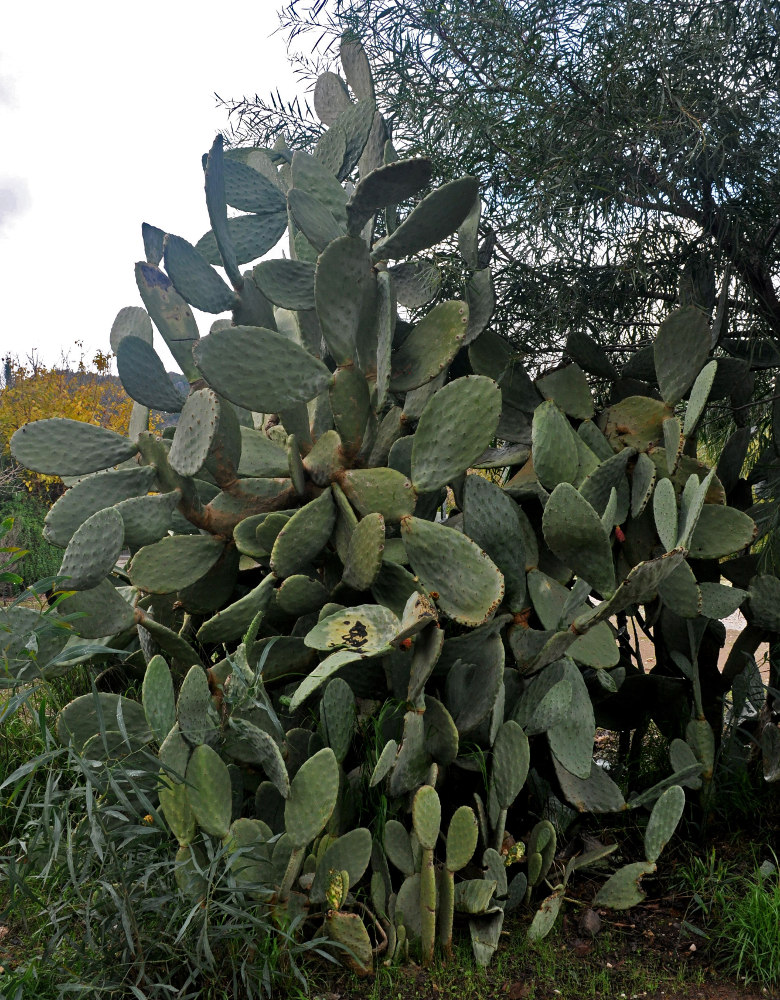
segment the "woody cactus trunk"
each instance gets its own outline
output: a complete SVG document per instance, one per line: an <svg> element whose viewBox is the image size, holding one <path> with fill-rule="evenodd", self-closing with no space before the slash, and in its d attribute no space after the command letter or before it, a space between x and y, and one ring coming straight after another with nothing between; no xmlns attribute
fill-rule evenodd
<svg viewBox="0 0 780 1000"><path fill-rule="evenodd" d="M594 340L572 337L562 366L533 380L512 347L489 330L494 301L490 267L478 245L480 206L477 181L469 175L432 189L429 161L399 158L376 104L369 67L360 45L345 37L341 52L344 75L323 74L313 96L325 129L313 150L225 149L219 136L203 161L210 230L195 244L144 224L145 260L135 266L142 306L122 308L110 334L121 380L135 404L128 436L61 418L34 422L16 432L11 447L19 463L66 479L68 490L47 515L46 537L65 550L61 569L74 633L127 650L143 677L143 705L112 693L77 698L60 713L58 735L95 756L116 759L156 745L162 770L156 819L177 844L180 890L196 898L204 893L204 842L216 837L247 904L322 915L319 932L359 971L410 953L432 962L438 943L449 953L454 918L468 925L477 959L487 963L498 943L505 913L546 895L528 933L534 939L549 931L575 869L610 853L615 845L556 864L556 839L566 827L529 821L529 801L595 813L650 810L643 858L618 868L595 897L605 906L632 906L683 812L685 792L710 780L718 725L699 666L710 633L746 598L746 590L721 585L717 561L752 544L755 523L725 500L742 461L731 457L717 476L695 457L696 425L720 381L708 320L692 306L670 314L660 326L652 352L655 385L620 374ZM596 723L625 730L651 715L674 736L668 778L630 799L592 758ZM664 668L643 672L617 628L634 617L663 637ZM435 246L456 237L462 259L463 294L443 301ZM153 344L156 329L191 385L185 397L171 380ZM179 414L173 433L149 433L149 410ZM201 338L192 308L219 317ZM287 233L286 257L267 257Z"/></svg>

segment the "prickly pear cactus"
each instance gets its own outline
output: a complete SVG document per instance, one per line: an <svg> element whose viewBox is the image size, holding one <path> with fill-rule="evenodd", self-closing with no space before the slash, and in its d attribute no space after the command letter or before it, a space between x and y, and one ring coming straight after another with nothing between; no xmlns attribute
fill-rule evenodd
<svg viewBox="0 0 780 1000"><path fill-rule="evenodd" d="M526 368L513 347L490 331L493 296L489 265L478 269L479 189L471 176L432 189L429 161L399 158L376 106L363 49L348 39L343 50L347 86L332 73L318 82L314 104L327 128L313 149L228 149L218 137L204 161L209 231L195 243L144 225L145 259L135 267L142 307L123 308L111 332L120 378L136 403L128 436L59 418L28 424L11 441L16 460L39 472L66 476L69 488L47 516L46 537L64 550L62 571L75 633L125 648L143 679L143 719L130 701L103 694L102 714L118 738L131 717L133 745L159 745L161 810L177 846L182 892L203 893L195 862L205 837L221 840L236 884L273 907L322 912L322 933L345 946L359 972L412 952L432 962L437 938L450 952L454 912L467 915L477 960L490 960L505 917L547 884L553 890L531 926L534 939L551 928L576 862L558 871L555 827L528 822L529 776L573 810L606 813L652 805L645 860L617 871L596 898L606 906L634 905L638 875L649 873L678 822L687 786L711 779L719 719L708 657L720 621L743 603L749 590L721 585L717 561L750 547L756 531L750 516L726 502L745 451L714 473L696 456L696 428L709 398L721 390L708 319L691 306L673 313L661 324L639 381L582 334L570 340L563 364L541 375ZM677 741L669 778L631 800L593 759L594 728L639 729L649 716ZM444 301L432 249L456 238L464 261L462 294ZM59 736L85 744L100 728L93 698L73 702L60 717ZM626 623L637 618L655 639L660 666L647 674L638 666ZM767 583L758 577L749 593L755 617L780 630ZM153 330L170 349L191 387L185 399L171 381L154 346ZM149 433L150 408L179 414L173 433ZM355 905L354 889L370 880L373 911ZM380 794L392 818L380 828L373 803ZM192 309L216 316L202 337ZM286 233L286 257L269 257Z"/></svg>

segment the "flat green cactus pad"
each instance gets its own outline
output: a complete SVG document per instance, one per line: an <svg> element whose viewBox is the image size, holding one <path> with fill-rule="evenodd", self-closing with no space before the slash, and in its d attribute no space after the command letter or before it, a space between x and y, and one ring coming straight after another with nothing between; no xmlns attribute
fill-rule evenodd
<svg viewBox="0 0 780 1000"><path fill-rule="evenodd" d="M350 107L352 103L346 86L342 80L336 73L326 72L319 75L316 82L313 97L315 110L322 123L329 127L333 125L341 113Z"/></svg>
<svg viewBox="0 0 780 1000"><path fill-rule="evenodd" d="M215 438L219 425L221 405L215 391L205 388L192 393L187 399L176 427L168 458L171 467L182 476L195 476L204 465Z"/></svg>
<svg viewBox="0 0 780 1000"><path fill-rule="evenodd" d="M481 878L464 880L456 884L454 903L456 911L469 914L480 914L485 912L489 905L496 888L495 881Z"/></svg>
<svg viewBox="0 0 780 1000"><path fill-rule="evenodd" d="M644 396L632 396L624 399L603 411L598 419L598 427L616 451L625 446L634 448L638 451L647 451L652 445L656 445L663 441L663 422L673 415L672 408L664 402Z"/></svg>
<svg viewBox="0 0 780 1000"><path fill-rule="evenodd" d="M219 256L218 263L224 268L229 281L236 290L240 290L243 282L239 269L234 248L229 234L227 215L227 204L225 200L223 158L223 139L221 135L217 135L210 151L204 159L205 187L207 210L212 226L212 235L217 247ZM196 254L201 252L195 247Z"/></svg>
<svg viewBox="0 0 780 1000"><path fill-rule="evenodd" d="M199 641L204 643L223 642L241 637L246 631L255 616L266 610L273 599L274 587L277 581L273 575L268 575L255 588L235 602L223 608L201 625L197 634Z"/></svg>
<svg viewBox="0 0 780 1000"><path fill-rule="evenodd" d="M328 349L338 366L346 365L354 361L358 328L363 317L366 297L373 281L369 253L365 243L362 239L350 236L344 236L333 241L319 256L316 267L315 286L315 300L317 314ZM345 287L350 289L349 295L342 294Z"/></svg>
<svg viewBox="0 0 780 1000"><path fill-rule="evenodd" d="M467 865L471 859L477 846L478 832L478 824L473 809L465 805L459 807L453 815L447 832L446 843L446 867L448 871L453 872L459 871Z"/></svg>
<svg viewBox="0 0 780 1000"><path fill-rule="evenodd" d="M683 434L686 438L693 433L703 412L710 394L718 369L718 363L715 359L706 364L697 377L691 390L683 425Z"/></svg>
<svg viewBox="0 0 780 1000"><path fill-rule="evenodd" d="M397 393L412 390L428 382L448 368L464 339L469 319L469 310L466 304L456 300L438 303L415 327L392 356L390 391Z"/></svg>
<svg viewBox="0 0 780 1000"><path fill-rule="evenodd" d="M244 151L231 150L225 155L223 167L225 199L229 205L242 211L267 215L273 215L280 212L286 212L285 200L277 184L249 164L240 161L231 154Z"/></svg>
<svg viewBox="0 0 780 1000"><path fill-rule="evenodd" d="M0 654L3 658L3 668L6 679L22 680L38 676L41 671L46 676L55 676L62 671L62 662L56 659L72 636L71 630L58 621L56 616L50 616L48 621L42 619L37 609L16 605L0 611ZM29 644L33 633L37 646L35 658L31 659Z"/></svg>
<svg viewBox="0 0 780 1000"><path fill-rule="evenodd" d="M678 533L678 513L677 500L672 482L667 478L662 478L657 482L653 497L653 512L658 535L666 551L670 551L675 545Z"/></svg>
<svg viewBox="0 0 780 1000"><path fill-rule="evenodd" d="M275 574L281 578L292 575L306 566L326 545L334 528L337 513L331 490L329 489L294 513L286 522L274 541L271 556L271 567Z"/></svg>
<svg viewBox="0 0 780 1000"><path fill-rule="evenodd" d="M67 598L61 609L66 613L80 616L73 622L74 631L84 638L95 639L118 634L133 625L135 620L135 608L129 604L109 581L104 579L99 585L92 589L78 592Z"/></svg>
<svg viewBox="0 0 780 1000"><path fill-rule="evenodd" d="M65 547L72 536L85 520L98 511L118 504L128 499L144 495L152 488L156 478L156 473L153 467L146 466L105 472L90 477L78 483L66 491L49 510L45 519L44 537L53 545Z"/></svg>
<svg viewBox="0 0 780 1000"><path fill-rule="evenodd" d="M632 477L631 496L631 513L634 518L638 518L644 510L652 494L656 479L656 468L651 459L644 453L640 453L637 458Z"/></svg>
<svg viewBox="0 0 780 1000"><path fill-rule="evenodd" d="M467 281L465 298L469 309L469 321L463 345L468 345L478 338L487 328L496 306L496 297L491 268L485 267L474 272Z"/></svg>
<svg viewBox="0 0 780 1000"><path fill-rule="evenodd" d="M12 436L10 442L11 455L22 465L39 473L55 476L76 477L104 470L132 458L137 452L136 444L106 428L65 418L48 418L29 423L18 429Z"/></svg>
<svg viewBox="0 0 780 1000"><path fill-rule="evenodd" d="M566 347L566 354L585 371L596 376L614 381L620 376L605 351L596 341L582 331L572 331L567 338Z"/></svg>
<svg viewBox="0 0 780 1000"><path fill-rule="evenodd" d="M200 341L194 351L197 366L212 387L233 402L257 412L277 412L296 403L308 402L322 392L330 379L330 372L318 359L280 333L265 328L236 326L216 331Z"/></svg>
<svg viewBox="0 0 780 1000"><path fill-rule="evenodd" d="M122 549L124 541L124 526L121 515L116 508L106 508L90 516L74 534L69 542L59 571L60 575L67 578L60 585L62 589L89 590L97 586L113 569Z"/></svg>
<svg viewBox="0 0 780 1000"><path fill-rule="evenodd" d="M228 768L217 753L209 746L202 744L195 748L188 763L186 775L187 798L198 825L208 834L223 839L227 837L231 821L232 803L231 783Z"/></svg>
<svg viewBox="0 0 780 1000"><path fill-rule="evenodd" d="M357 591L368 590L374 583L382 565L382 557L385 545L385 528L384 519L380 513L367 514L356 526L350 540L344 567L343 582Z"/></svg>
<svg viewBox="0 0 780 1000"><path fill-rule="evenodd" d="M134 555L130 568L130 577L133 584L150 593L170 593L184 588L194 583L206 574L218 560L225 548L224 541L216 537L201 535L172 535L141 549Z"/></svg>
<svg viewBox="0 0 780 1000"><path fill-rule="evenodd" d="M286 207L280 211L268 214L251 214L234 217L227 220L226 230L233 248L237 264L242 265L261 258L276 246L286 230L288 222ZM209 230L198 241L195 248L209 264L219 266L223 263L213 231Z"/></svg>
<svg viewBox="0 0 780 1000"><path fill-rule="evenodd" d="M175 703L172 677L169 667L162 656L156 654L147 665L142 686L142 703L146 719L158 742L162 744L176 722Z"/></svg>
<svg viewBox="0 0 780 1000"><path fill-rule="evenodd" d="M344 229L336 220L331 212L316 198L304 189L293 187L288 190L288 206L293 220L316 253L321 253L333 241L344 235Z"/></svg>
<svg viewBox="0 0 780 1000"><path fill-rule="evenodd" d="M345 680L337 677L330 681L326 687L320 705L320 721L326 743L333 750L338 762L343 764L351 745L357 718L356 700L351 688Z"/></svg>
<svg viewBox="0 0 780 1000"><path fill-rule="evenodd" d="M332 750L326 747L306 760L296 774L291 784L289 796L286 801L284 812L286 832L294 848L303 848L320 833L330 818L336 804L339 785L339 768Z"/></svg>
<svg viewBox="0 0 780 1000"><path fill-rule="evenodd" d="M124 544L133 549L152 544L167 535L173 524L173 513L181 499L181 495L178 490L168 493L131 498L118 503L115 508L122 518L124 526Z"/></svg>
<svg viewBox="0 0 780 1000"><path fill-rule="evenodd" d="M71 743L82 753L89 746L89 750L94 759L125 758L152 741L154 737L148 726L142 706L137 702L115 694L101 692L97 694L90 693L74 699L57 715L56 726L57 739L65 746Z"/></svg>
<svg viewBox="0 0 780 1000"><path fill-rule="evenodd" d="M627 519L630 500L630 495L626 472L627 463L637 455L633 449L626 448L618 453L600 462L579 486L580 492L601 517L604 513L610 500L611 492L613 488L617 491L617 502L614 516L609 526L610 531L613 524L621 524Z"/></svg>
<svg viewBox="0 0 780 1000"><path fill-rule="evenodd" d="M495 707L500 696L504 665L504 654L500 644L493 642L486 644L484 657L475 657L480 663L470 663L457 659L449 669L445 690L447 707L455 722L458 732L461 736L474 730L488 718Z"/></svg>
<svg viewBox="0 0 780 1000"><path fill-rule="evenodd" d="M269 301L283 309L294 310L311 310L315 307L314 288L315 270L313 265L307 262L283 259L272 259L258 264L253 270L253 278L258 288Z"/></svg>
<svg viewBox="0 0 780 1000"><path fill-rule="evenodd" d="M126 336L121 340L116 352L117 369L123 386L128 395L134 400L145 406L167 412L180 412L185 399L169 377L158 355L150 343L136 336Z"/></svg>
<svg viewBox="0 0 780 1000"><path fill-rule="evenodd" d="M347 192L334 175L336 171L330 172L318 158L298 149L293 155L291 167L293 187L304 190L317 199L319 203L325 207L339 224L346 225L347 221L346 205L348 198Z"/></svg>
<svg viewBox="0 0 780 1000"><path fill-rule="evenodd" d="M659 585L658 593L665 605L682 618L696 618L702 611L702 596L694 574L687 562L683 561Z"/></svg>
<svg viewBox="0 0 780 1000"><path fill-rule="evenodd" d="M539 405L534 412L532 427L532 451L534 471L545 488L551 489L561 483L572 483L577 475L579 464L577 440L566 417L553 401L548 401Z"/></svg>
<svg viewBox="0 0 780 1000"><path fill-rule="evenodd" d="M555 772L566 800L580 812L590 812L598 814L617 812L627 809L624 797L619 788L602 767L592 761L590 775L586 780L572 774L567 770L554 758Z"/></svg>
<svg viewBox="0 0 780 1000"><path fill-rule="evenodd" d="M190 745L196 746L201 744L214 733L216 726L212 712L211 694L206 673L202 666L192 665L186 675L180 689L176 709L180 732Z"/></svg>
<svg viewBox="0 0 780 1000"><path fill-rule="evenodd" d="M432 170L431 160L423 157L395 161L379 167L360 180L346 206L350 234L357 236L376 212L390 205L399 204L407 200L428 184Z"/></svg>
<svg viewBox="0 0 780 1000"><path fill-rule="evenodd" d="M148 224L144 222L142 225L142 235L145 253L147 262L155 266L159 264L162 259L163 251L163 245L165 233L157 227Z"/></svg>
<svg viewBox="0 0 780 1000"><path fill-rule="evenodd" d="M408 877L413 875L415 870L415 860L408 831L399 821L392 819L386 822L384 830L384 849L389 861Z"/></svg>
<svg viewBox="0 0 780 1000"><path fill-rule="evenodd" d="M321 135L313 151L313 155L322 166L334 176L342 173L342 166L345 159L347 142L344 130L335 124Z"/></svg>
<svg viewBox="0 0 780 1000"><path fill-rule="evenodd" d="M672 836L682 815L685 805L685 791L678 785L674 785L664 791L655 804L646 828L644 841L646 858L650 862L655 862Z"/></svg>
<svg viewBox="0 0 780 1000"><path fill-rule="evenodd" d="M126 337L132 336L140 339L149 345L153 344L153 330L151 320L145 309L133 305L120 309L112 325L109 338L112 352L116 355L121 341Z"/></svg>
<svg viewBox="0 0 780 1000"><path fill-rule="evenodd" d="M464 531L488 555L504 575L506 590L505 603L512 612L522 612L526 602L526 555L516 504L500 487L480 475L468 475L464 488Z"/></svg>
<svg viewBox="0 0 780 1000"><path fill-rule="evenodd" d="M457 759L459 748L459 734L454 720L444 705L436 699L426 695L424 699L425 708L424 719L424 741L425 751L435 763L441 767L449 766Z"/></svg>
<svg viewBox="0 0 780 1000"><path fill-rule="evenodd" d="M626 909L639 904L645 899L646 894L640 887L641 878L656 871L656 865L652 862L636 862L624 866L616 871L601 888L596 895L593 902L593 906L604 906L613 909Z"/></svg>
<svg viewBox="0 0 780 1000"><path fill-rule="evenodd" d="M478 193L478 182L475 177L465 176L443 185L424 198L397 228L374 246L372 256L373 261L402 258L434 246L457 230L468 214Z"/></svg>
<svg viewBox="0 0 780 1000"><path fill-rule="evenodd" d="M331 381L328 392L335 430L338 433L343 451L348 456L354 456L360 448L370 411L370 390L366 379L362 372L354 366L337 369Z"/></svg>
<svg viewBox="0 0 780 1000"><path fill-rule="evenodd" d="M391 739L385 745L379 757L372 773L369 784L371 788L381 783L393 767L398 750L398 745L395 739Z"/></svg>
<svg viewBox="0 0 780 1000"><path fill-rule="evenodd" d="M594 411L593 401L585 374L576 363L556 370L536 381L536 386L543 397L556 403L563 412L578 419L590 419Z"/></svg>
<svg viewBox="0 0 780 1000"><path fill-rule="evenodd" d="M573 570L581 579L585 580L607 597L615 590L615 578L610 539L597 513L579 492L570 484L562 482L554 490L545 508L543 519L544 538L554 554Z"/></svg>
<svg viewBox="0 0 780 1000"><path fill-rule="evenodd" d="M373 971L373 953L371 941L365 926L360 916L356 913L337 911L329 911L324 923L324 932L328 938L341 944L348 950L339 952L343 959L352 970L359 975L371 975Z"/></svg>
<svg viewBox="0 0 780 1000"><path fill-rule="evenodd" d="M438 837L441 818L441 805L438 794L431 785L423 785L415 794L412 804L412 819L415 833L422 848L430 851L435 848Z"/></svg>
<svg viewBox="0 0 780 1000"><path fill-rule="evenodd" d="M232 309L236 301L236 294L224 281L203 256L189 243L180 237L169 234L165 238L164 260L166 270L176 290L182 298L195 308L205 312L218 314Z"/></svg>
<svg viewBox="0 0 780 1000"><path fill-rule="evenodd" d="M571 686L564 676L561 661L548 666L534 678L528 688L524 690L514 709L512 719L522 726L527 735L536 735L556 726L566 718L571 706L572 691Z"/></svg>
<svg viewBox="0 0 780 1000"><path fill-rule="evenodd" d="M490 444L495 434L501 410L501 394L495 383L485 376L471 376L457 379L435 393L425 407L419 421L412 450L412 482L419 493L431 492L445 485L466 470Z"/></svg>
<svg viewBox="0 0 780 1000"><path fill-rule="evenodd" d="M196 321L189 306L174 288L170 278L156 266L148 263L138 263L135 268L136 282L145 307L184 375L191 381L199 377L192 356L192 346L200 338Z"/></svg>
<svg viewBox="0 0 780 1000"><path fill-rule="evenodd" d="M439 291L442 283L442 275L440 270L436 265L423 261L407 261L389 268L387 273L391 276L398 303L411 309L420 308L435 298Z"/></svg>
<svg viewBox="0 0 780 1000"><path fill-rule="evenodd" d="M376 512L382 515L386 523L393 524L412 514L415 508L417 497L412 485L404 475L391 468L346 469L339 477L339 484L344 493L361 516Z"/></svg>
<svg viewBox="0 0 780 1000"><path fill-rule="evenodd" d="M238 718L230 718L230 728L226 734L225 751L231 758L262 769L284 799L289 796L290 784L287 768L278 745L271 735L246 719Z"/></svg>
<svg viewBox="0 0 780 1000"><path fill-rule="evenodd" d="M490 787L501 809L509 809L522 788L527 776L530 763L530 749L526 734L516 722L508 720L499 729L493 744L493 756Z"/></svg>
<svg viewBox="0 0 780 1000"><path fill-rule="evenodd" d="M755 575L750 581L749 596L750 621L760 627L775 632L780 632L780 581L777 577L767 574Z"/></svg>
<svg viewBox="0 0 780 1000"><path fill-rule="evenodd" d="M579 778L586 779L590 778L595 724L592 704L580 671L571 660L563 658L563 676L571 686L572 692L571 706L569 715L559 723L547 731L547 738L553 755L566 769Z"/></svg>
<svg viewBox="0 0 780 1000"><path fill-rule="evenodd" d="M309 900L313 903L324 902L327 885L328 875L331 870L348 872L350 889L356 886L364 875L370 861L372 848L372 838L369 829L358 827L348 832L331 842L318 862L314 880L309 893Z"/></svg>
<svg viewBox="0 0 780 1000"><path fill-rule="evenodd" d="M190 805L186 787L183 783L173 782L166 776L165 772L161 772L161 778L158 790L159 802L166 821L181 848L188 847L194 839L197 831L197 824Z"/></svg>
<svg viewBox="0 0 780 1000"><path fill-rule="evenodd" d="M711 348L711 332L706 315L696 307L690 306L674 312L661 323L654 345L654 358L656 375L663 399L670 404L678 402L689 389L705 364Z"/></svg>
<svg viewBox="0 0 780 1000"><path fill-rule="evenodd" d="M593 625L598 621L603 621L619 611L638 603L645 603L655 596L661 583L683 560L685 553L682 549L677 548L655 559L645 561L635 565L610 599L576 619L574 625L579 630Z"/></svg>
<svg viewBox="0 0 780 1000"><path fill-rule="evenodd" d="M504 582L502 574L485 553L470 539L458 532L439 524L408 516L402 522L402 535L410 563L423 586L444 613L461 624L475 626L481 625L493 616L504 595Z"/></svg>
<svg viewBox="0 0 780 1000"><path fill-rule="evenodd" d="M717 559L737 552L753 541L757 533L757 526L749 516L736 508L710 504L705 504L702 508L690 541L690 557L697 559Z"/></svg>
<svg viewBox="0 0 780 1000"><path fill-rule="evenodd" d="M344 133L346 139L344 157L337 174L339 181L347 178L359 160L368 141L372 128L376 111L376 102L372 100L361 100L351 105L340 114L333 127Z"/></svg>
<svg viewBox="0 0 780 1000"><path fill-rule="evenodd" d="M748 592L737 587L723 585L716 583L703 582L699 584L702 601L701 614L711 619L720 620L727 618L737 610L748 595ZM775 607L780 607L780 588L778 588L777 598L775 602ZM780 616L777 623L780 625Z"/></svg>

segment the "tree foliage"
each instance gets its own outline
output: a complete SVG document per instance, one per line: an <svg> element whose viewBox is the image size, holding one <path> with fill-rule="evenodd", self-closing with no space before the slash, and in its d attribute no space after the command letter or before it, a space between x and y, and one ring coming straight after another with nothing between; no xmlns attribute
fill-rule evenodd
<svg viewBox="0 0 780 1000"><path fill-rule="evenodd" d="M775 284L780 266L780 183L776 146L780 116L777 6L769 0L734 1L666 0L651 5L624 0L611 4L581 0L344 0L305 6L294 0L281 14L292 43L316 42L320 65L330 57L331 43L346 27L359 34L376 69L378 97L399 149L432 157L441 180L468 171L480 176L485 203L484 232L498 235L494 262L501 306L494 323L526 347L551 351L573 329L584 329L605 342L628 344L642 341L661 313L677 302L693 300L714 311L718 289L725 287L731 314L724 331L735 337L780 339L780 305ZM278 96L270 101L241 101L231 104L236 138L263 141L283 123L296 143L318 133L317 120L295 105L285 108ZM301 60L301 71L313 70L314 62Z"/></svg>
<svg viewBox="0 0 780 1000"><path fill-rule="evenodd" d="M19 360L11 361L6 370L6 385L0 393L0 442L4 461L11 461L8 446L11 437L18 428L31 421L52 417L63 417L99 425L123 434L127 432L133 402L127 395L116 377L111 375L111 354L98 351L90 362L81 355L77 363L71 364L66 357L59 366L48 367L33 357L25 362ZM46 476L26 470L19 470L21 481L28 490L51 502L63 491L59 477Z"/></svg>

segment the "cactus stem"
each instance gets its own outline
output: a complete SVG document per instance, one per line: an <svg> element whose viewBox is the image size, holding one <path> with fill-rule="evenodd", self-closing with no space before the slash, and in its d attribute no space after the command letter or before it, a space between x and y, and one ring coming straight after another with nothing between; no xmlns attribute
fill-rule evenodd
<svg viewBox="0 0 780 1000"><path fill-rule="evenodd" d="M500 854L502 850L507 816L507 808L502 808L499 813L498 819L494 833L494 849Z"/></svg>
<svg viewBox="0 0 780 1000"><path fill-rule="evenodd" d="M295 847L292 851L290 857L279 891L278 902L283 904L287 902L293 885L299 873L304 857L304 848L300 847Z"/></svg>
<svg viewBox="0 0 780 1000"><path fill-rule="evenodd" d="M439 934L442 947L447 958L452 958L452 942L454 911L454 873L445 867L443 871L440 886L440 923Z"/></svg>
<svg viewBox="0 0 780 1000"><path fill-rule="evenodd" d="M422 933L422 963L425 968L432 964L435 939L436 909L436 888L435 873L432 849L424 848L422 854L422 860L420 876L420 906Z"/></svg>

